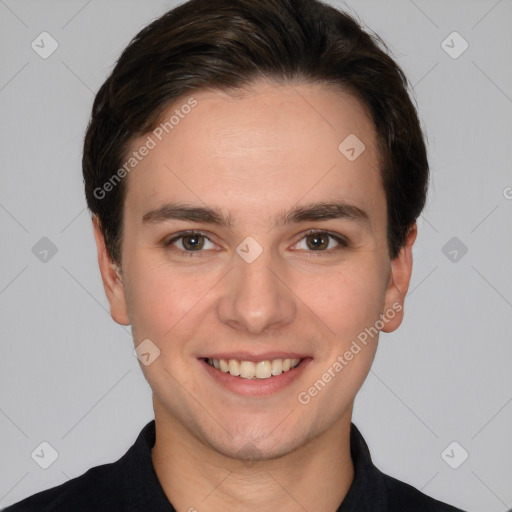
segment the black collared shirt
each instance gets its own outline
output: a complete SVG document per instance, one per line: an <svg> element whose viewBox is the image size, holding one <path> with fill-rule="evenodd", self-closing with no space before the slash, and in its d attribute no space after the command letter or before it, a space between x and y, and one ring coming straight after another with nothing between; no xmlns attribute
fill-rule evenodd
<svg viewBox="0 0 512 512"><path fill-rule="evenodd" d="M143 428L134 444L118 461L92 468L82 475L50 489L40 492L4 509L4 512L115 512L127 511L134 512L176 512L166 496L159 482L152 463L151 450L155 442L155 419ZM409 485L384 474L373 465L367 444L355 425L351 423L350 443L355 472L353 482L343 502L336 512L461 512L460 510L431 498Z"/></svg>

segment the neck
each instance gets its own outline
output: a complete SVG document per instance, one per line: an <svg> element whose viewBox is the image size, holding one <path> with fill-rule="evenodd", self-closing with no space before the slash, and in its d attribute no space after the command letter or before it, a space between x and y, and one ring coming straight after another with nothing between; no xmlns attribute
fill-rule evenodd
<svg viewBox="0 0 512 512"><path fill-rule="evenodd" d="M152 451L152 459L156 474L167 497L177 511L206 512L222 510L226 512L245 510L300 512L308 510L336 511L346 495L354 478L354 470L350 452L350 430L351 410L328 430L290 453L276 459L256 461L249 463L231 458L219 453L190 433L188 429L174 418L155 408L156 441Z"/></svg>

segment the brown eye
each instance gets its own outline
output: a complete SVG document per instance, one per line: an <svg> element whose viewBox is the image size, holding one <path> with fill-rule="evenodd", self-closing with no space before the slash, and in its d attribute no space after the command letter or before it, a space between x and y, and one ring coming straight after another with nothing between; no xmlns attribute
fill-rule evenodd
<svg viewBox="0 0 512 512"><path fill-rule="evenodd" d="M308 248L312 250L322 250L326 249L329 245L329 235L325 233L314 233L306 236L306 243Z"/></svg>
<svg viewBox="0 0 512 512"><path fill-rule="evenodd" d="M188 233L183 233L169 240L165 245L170 248L182 253L190 253L195 252L200 253L210 249L214 249L215 245L207 236L198 232L192 232Z"/></svg>
<svg viewBox="0 0 512 512"><path fill-rule="evenodd" d="M294 246L294 249L302 250L310 253L315 252L329 254L341 249L349 247L349 241L342 235L337 235L322 231L311 231L304 234L302 239Z"/></svg>
<svg viewBox="0 0 512 512"><path fill-rule="evenodd" d="M194 234L195 235L190 235L182 237L182 244L185 249L193 251L202 249L204 245L204 238L202 235Z"/></svg>

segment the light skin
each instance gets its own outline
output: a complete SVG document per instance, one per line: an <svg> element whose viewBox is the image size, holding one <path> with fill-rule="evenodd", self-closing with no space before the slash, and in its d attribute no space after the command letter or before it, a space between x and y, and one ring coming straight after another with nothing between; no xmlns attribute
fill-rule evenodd
<svg viewBox="0 0 512 512"><path fill-rule="evenodd" d="M142 370L152 389L157 435L151 458L164 492L179 512L195 509L202 511L336 511L346 494L355 476L348 442L353 403L374 359L378 339L376 335L306 406L296 398L312 386L363 331L392 309L396 312L381 329L390 333L399 327L404 313L395 307L404 303L412 271L412 248L417 232L414 224L398 257L390 261L386 239L387 220L385 195L379 174L374 125L360 102L349 94L324 85L299 84L287 85L258 82L247 93L233 97L221 91L200 91L193 94L198 104L129 174L125 201L121 268L116 268L108 256L98 223L93 219L100 269L113 320L132 327L135 346L149 338L160 350L160 356ZM299 377L275 394L263 397L241 395L227 389L212 378L198 358L222 352L262 353L275 350L305 354L311 358ZM213 209L230 225L182 218L144 223L143 216L167 203ZM299 207L342 202L366 211L367 221L345 217L316 219L309 216L283 221L286 213ZM349 161L337 148L349 134L355 134L367 147L355 161ZM250 264L235 251L246 237L253 237L264 251ZM184 230L199 231L203 236L175 239ZM187 102L186 96L170 107L169 112ZM348 239L347 247L328 235ZM308 230L320 231L320 238L308 234ZM133 143L138 148L148 135Z"/></svg>

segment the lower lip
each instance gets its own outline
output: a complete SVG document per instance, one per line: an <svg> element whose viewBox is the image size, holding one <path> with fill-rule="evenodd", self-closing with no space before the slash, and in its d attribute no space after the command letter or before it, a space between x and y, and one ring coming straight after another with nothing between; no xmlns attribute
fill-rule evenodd
<svg viewBox="0 0 512 512"><path fill-rule="evenodd" d="M266 379L246 379L238 376L234 376L227 372L223 372L214 368L203 359L199 359L199 361L214 380L225 388L237 394L246 396L261 397L273 395L283 390L289 386L300 377L313 358L308 357L301 360L298 366L290 370L279 375L270 377Z"/></svg>

